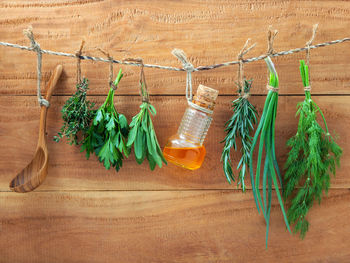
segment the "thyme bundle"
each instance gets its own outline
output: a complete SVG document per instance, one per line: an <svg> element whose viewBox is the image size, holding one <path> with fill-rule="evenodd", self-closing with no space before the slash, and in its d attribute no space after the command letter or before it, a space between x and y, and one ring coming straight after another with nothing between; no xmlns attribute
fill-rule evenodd
<svg viewBox="0 0 350 263"><path fill-rule="evenodd" d="M278 95L278 87L279 85L278 76L270 57L265 58L270 73L269 84L267 87L269 89L260 121L253 139L251 150L250 171L253 193L256 205L259 212L262 211L266 222L266 247L268 238L269 226L271 208L272 190L272 183L273 183L282 212L287 229L290 230L282 199L279 188L279 183L282 188L282 181L276 158L275 149L275 124L277 111ZM253 157L253 153L258 140L259 139L258 159L256 169L255 179L254 180ZM262 197L259 189L261 176L261 166L263 158L263 151L265 148L265 156L262 183Z"/></svg>
<svg viewBox="0 0 350 263"><path fill-rule="evenodd" d="M109 91L108 95L104 103L97 111L90 128L87 132L87 135L81 147L81 151L86 151L87 160L90 156L90 154L94 152L98 157L99 161L103 163L106 169L110 169L111 166L115 168L117 172L122 165L122 161L124 158L123 153L127 158L131 150L126 145L128 133L128 124L125 116L117 112L114 105L114 98L115 88L119 83L123 75L121 70L120 70L117 77Z"/></svg>
<svg viewBox="0 0 350 263"><path fill-rule="evenodd" d="M64 122L57 136L54 136L54 140L58 142L64 137L66 137L69 144L80 145L83 141L90 126L91 121L97 111L93 110L94 105L95 104L87 100L86 95L88 88L88 80L84 77L82 81L76 85L76 91L65 103L61 111L62 115L63 122Z"/></svg>
<svg viewBox="0 0 350 263"><path fill-rule="evenodd" d="M306 218L307 213L312 206L315 200L321 202L323 192L327 192L330 185L330 174L336 175L336 166L340 166L340 158L342 154L342 150L336 143L333 137L330 135L325 118L321 110L311 97L310 88L308 67L302 59L300 62L300 70L305 92L305 100L297 105L297 115L299 119L297 133L287 141L287 145L290 149L285 167L286 171L285 176L285 186L284 199L292 201L287 213L289 224L295 224L294 233L300 232L300 238L304 238L309 226L309 222ZM318 115L322 117L325 129L323 129L317 120Z"/></svg>
<svg viewBox="0 0 350 263"><path fill-rule="evenodd" d="M127 147L134 145L134 151L136 162L141 165L146 157L147 159L151 170L154 170L157 164L161 169L163 161L166 165L167 163L164 157L161 149L158 142L151 117L156 115L156 110L153 105L150 104L149 100L149 96L146 83L144 74L142 60L141 62L140 89L140 94L142 98L142 102L139 113L133 117L131 122L129 126L130 130L127 143Z"/></svg>
<svg viewBox="0 0 350 263"><path fill-rule="evenodd" d="M237 150L236 140L239 138L241 142L241 152L242 156L236 168L239 172L239 178L237 182L237 186L241 185L243 192L246 188L245 183L245 176L248 171L248 168L250 160L250 153L252 142L252 138L249 134L253 131L255 123L258 121L256 116L257 112L255 108L248 99L250 90L252 85L252 81L244 79L242 87L239 83L238 88L239 98L238 98L232 102L233 115L225 124L225 128L226 136L222 142L224 142L224 146L221 158L221 162L223 163L223 169L228 182L231 184L231 180L235 182L235 178L233 174L230 154L232 147Z"/></svg>

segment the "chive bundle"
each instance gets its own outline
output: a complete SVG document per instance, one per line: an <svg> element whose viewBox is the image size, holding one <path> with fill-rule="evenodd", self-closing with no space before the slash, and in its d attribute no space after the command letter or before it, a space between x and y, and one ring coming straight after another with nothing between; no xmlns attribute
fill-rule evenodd
<svg viewBox="0 0 350 263"><path fill-rule="evenodd" d="M273 183L287 228L290 232L289 226L279 188L279 183L282 188L282 181L276 158L275 149L275 124L277 111L278 95L278 84L279 86L278 76L270 57L265 58L270 74L269 79L269 85L266 87L269 89L260 121L253 139L251 150L250 171L252 187L254 198L258 211L263 213L266 223L266 247L267 245L271 207L272 191L272 183ZM253 153L258 141L259 138L258 160L257 161L255 178L254 179L253 158ZM263 157L263 152L265 149L265 156L262 183L262 197L259 189L261 176L261 169Z"/></svg>

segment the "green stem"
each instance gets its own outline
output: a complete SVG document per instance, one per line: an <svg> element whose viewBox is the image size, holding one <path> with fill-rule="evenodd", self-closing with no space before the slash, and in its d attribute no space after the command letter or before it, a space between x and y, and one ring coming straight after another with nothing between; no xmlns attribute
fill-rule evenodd
<svg viewBox="0 0 350 263"><path fill-rule="evenodd" d="M318 105L314 102L312 100L312 104L316 107L320 114L324 122L326 131L329 135L329 132L327 124L324 116L321 110Z"/></svg>

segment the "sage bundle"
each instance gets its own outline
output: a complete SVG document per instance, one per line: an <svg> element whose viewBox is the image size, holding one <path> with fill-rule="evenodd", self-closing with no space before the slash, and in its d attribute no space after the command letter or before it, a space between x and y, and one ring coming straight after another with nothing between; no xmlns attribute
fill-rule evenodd
<svg viewBox="0 0 350 263"><path fill-rule="evenodd" d="M150 104L149 99L149 95L146 83L145 78L142 61L141 60L141 64L140 89L140 93L142 100L139 113L133 117L131 122L129 126L130 130L127 143L127 147L134 146L134 151L136 162L141 165L146 157L147 159L151 170L154 170L157 164L161 169L163 163L167 164L160 147L157 138L151 116L156 116L156 110L153 105Z"/></svg>
<svg viewBox="0 0 350 263"><path fill-rule="evenodd" d="M222 142L224 142L224 147L222 153L221 160L223 164L223 169L228 182L231 184L231 180L235 181L232 168L230 153L232 148L237 152L237 145L236 141L238 138L241 142L241 152L242 156L236 168L239 172L239 178L237 182L237 186L241 185L243 192L246 188L245 183L245 176L248 172L248 168L250 160L250 155L252 140L251 132L254 130L254 126L257 121L257 117L256 116L257 112L254 106L249 102L249 95L252 84L252 81L245 79L242 86L238 83L238 89L239 97L232 102L233 116L226 122L225 127L226 136Z"/></svg>
<svg viewBox="0 0 350 263"><path fill-rule="evenodd" d="M262 211L266 222L266 245L267 245L271 207L272 191L272 185L273 183L279 204L281 208L285 223L290 233L290 229L279 187L283 188L280 171L277 163L275 151L275 125L277 112L278 96L278 89L279 85L278 76L270 57L265 58L270 74L269 79L269 83L267 86L268 91L262 115L252 142L250 162L250 171L253 193L256 205L259 212ZM255 177L254 179L253 158L253 154L259 138L258 154ZM264 167L261 179L261 170L263 158L263 152L265 152ZM262 196L259 189L261 180L262 182Z"/></svg>
<svg viewBox="0 0 350 263"><path fill-rule="evenodd" d="M86 137L81 147L81 151L86 151L86 156L88 160L91 153L95 153L99 160L99 161L103 163L106 169L110 169L111 165L113 167L118 171L122 165L123 158L129 156L130 150L126 145L128 133L128 125L126 117L122 114L118 113L114 105L114 97L115 91L123 75L121 70L120 70L116 79L111 85L108 95L103 105L98 109L90 127L86 134Z"/></svg>
<svg viewBox="0 0 350 263"><path fill-rule="evenodd" d="M61 110L63 122L64 122L58 133L58 136L54 136L54 141L59 142L65 136L70 145L80 145L85 138L87 132L90 127L90 123L94 116L96 111L93 108L95 104L87 100L88 80L84 77L82 81L76 85L76 91L65 103Z"/></svg>
<svg viewBox="0 0 350 263"><path fill-rule="evenodd" d="M305 92L305 97L304 101L298 104L296 114L299 118L297 133L287 141L287 145L290 149L285 166L285 187L284 196L285 200L290 200L290 206L287 213L289 223L295 225L294 230L295 233L300 233L300 237L304 238L309 227L309 223L306 217L315 200L321 202L323 192L327 193L330 185L330 174L336 175L336 166L340 166L340 158L342 154L342 150L336 143L333 137L330 135L324 115L319 107L311 98L308 67L302 59L300 62L300 70ZM323 119L324 128L323 129L317 120L318 115Z"/></svg>

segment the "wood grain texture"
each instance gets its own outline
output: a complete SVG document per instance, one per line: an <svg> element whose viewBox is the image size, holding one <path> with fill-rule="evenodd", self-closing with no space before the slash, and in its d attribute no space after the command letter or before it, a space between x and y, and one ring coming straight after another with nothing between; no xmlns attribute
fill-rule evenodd
<svg viewBox="0 0 350 263"><path fill-rule="evenodd" d="M277 201L274 199L271 217L269 248L265 251L265 224L262 216L258 214L250 191L243 195L238 191L196 191L88 192L73 192L31 193L24 195L12 193L0 193L0 197L3 202L0 212L1 231L0 246L1 262L24 262L28 263L53 262L311 262L347 262L350 256L350 226L348 222L350 195L349 190L332 190L320 206L316 205L308 215L312 223L308 234L304 241L286 231Z"/></svg>
<svg viewBox="0 0 350 263"><path fill-rule="evenodd" d="M101 56L95 47L101 47L110 52L115 58L142 57L146 63L155 63L163 65L181 66L180 62L169 53L174 47L184 49L193 64L197 66L236 60L237 55L248 37L259 44L248 56L255 56L263 53L267 50L266 35L268 25L273 25L279 30L274 49L279 51L304 46L311 36L312 24L317 23L321 24L314 43L318 43L350 36L346 29L350 27L349 13L350 2L344 1L260 1L196 1L192 0L184 2L170 1L110 1L6 1L0 4L0 12L7 15L0 18L0 31L1 41L29 45L22 33L23 29L32 23L36 37L42 48L74 53L79 47L82 37L86 38L86 52L92 55ZM311 69L314 93L327 94L349 94L350 68L348 61L350 50L347 43L311 51ZM0 47L2 94L35 94L35 53L16 49ZM185 73L151 69L145 69L151 94L184 94ZM275 59L281 83L281 94L302 94L301 81L298 69L300 59L305 58L304 52ZM221 94L233 94L235 87L237 65L225 68L193 74L194 85L206 84L220 89ZM48 80L50 70L58 63L63 63L67 73L59 89L61 94L71 94L75 87L75 59L44 55L43 78ZM108 80L108 63L82 62L82 74L88 76L93 87L92 94L105 94L105 84ZM246 74L248 78L253 78L258 85L252 92L256 94L265 94L266 68L264 61L246 65ZM134 67L123 67L126 77L120 85L120 94L137 94L138 69ZM17 87L19 82L28 88ZM122 53L117 50L127 50Z"/></svg>
<svg viewBox="0 0 350 263"><path fill-rule="evenodd" d="M85 154L79 152L79 148L67 145L64 140L58 144L51 140L62 124L59 111L67 97L63 96L55 96L48 114L48 146L50 155L49 166L49 175L40 190L53 189L57 190L118 189L128 190L193 189L233 189L225 180L220 161L221 152L223 145L219 143L225 136L223 129L225 123L231 116L230 104L234 97L228 96L218 98L211 126L205 142L207 154L203 167L195 171L188 171L170 164L161 169L157 168L152 173L147 164L137 165L133 156L126 160L120 172L113 170L108 171L97 161L95 155L86 161ZM32 156L37 138L37 133L39 108L35 97L0 96L0 130L2 134L0 141L0 145L9 145L0 148L0 173L4 176L0 178L0 190L6 190L10 179ZM331 132L339 135L339 143L344 149L341 168L338 172L336 178L332 178L332 187L350 187L350 180L347 172L350 168L350 142L347 135L350 128L349 117L348 103L350 96L337 96L331 97L317 96L313 98L323 110ZM152 96L151 100L158 113L154 119L154 123L161 147L165 145L167 139L176 132L187 104L184 97L169 96L156 97ZM296 104L304 97L294 96L285 96L279 98L276 134L277 152L281 168L286 158L287 149L285 145L288 138L295 134L297 127L297 120L294 116L296 111ZM125 113L129 121L138 112L141 98L137 96L115 96L116 106L120 113ZM255 96L250 98L261 114L265 98L264 96ZM95 96L90 99L100 106L106 97ZM233 164L237 165L240 158L239 152L233 152ZM12 108L11 112L7 111L8 106Z"/></svg>
<svg viewBox="0 0 350 263"><path fill-rule="evenodd" d="M60 110L64 102L75 90L76 59L43 55L43 88L47 82L53 68L58 64L63 64L64 70L48 114L48 127L49 173L45 183L35 192L22 195L10 192L8 185L11 178L31 159L36 145L39 122L39 110L36 97L36 53L0 47L0 262L212 262L350 262L350 230L348 220L350 213L350 186L349 173L350 165L349 116L350 82L349 43L311 50L310 71L314 98L324 112L331 132L339 135L339 144L344 150L341 168L331 182L331 190L320 206L316 204L309 213L310 229L304 241L287 233L275 196L272 211L269 248L265 250L265 224L262 216L257 213L250 189L245 195L227 183L219 162L224 134L223 125L231 115L230 101L234 100L237 65L193 74L193 84L196 89L199 83L221 90L213 121L205 143L207 150L206 161L202 168L194 172L186 171L172 165L150 172L146 163L138 167L133 157L126 160L120 172L108 171L93 157L88 161L78 149L62 142L58 144L51 140L61 125ZM79 47L82 37L86 39L86 54L101 56L96 47L106 49L117 59L140 56L147 63L181 67L179 61L169 53L174 48L184 49L194 66L206 65L234 60L248 37L258 44L247 56L257 56L267 51L266 32L270 24L279 30L274 47L278 51L304 46L311 35L312 25L319 22L319 29L314 42L319 43L349 36L350 18L350 1L333 1L209 0L166 1L60 0L0 0L0 41L29 45L28 41L21 33L31 23L37 40L44 49L74 53ZM151 99L158 112L154 122L161 146L176 131L185 108L185 73L151 69L145 69ZM296 132L295 106L303 97L302 83L298 69L300 59L306 58L304 52L274 59L280 78L280 95L277 122L277 146L278 160L282 168L286 156L285 141ZM118 90L116 105L129 119L137 113L140 100L137 87L139 68L122 66L125 75ZM108 64L82 61L82 74L90 79L89 97L98 104L102 103L107 93ZM261 110L265 99L266 67L263 61L245 65L246 77L254 79L252 102ZM233 156L236 164L239 156L236 152ZM121 67L115 64L115 73Z"/></svg>

